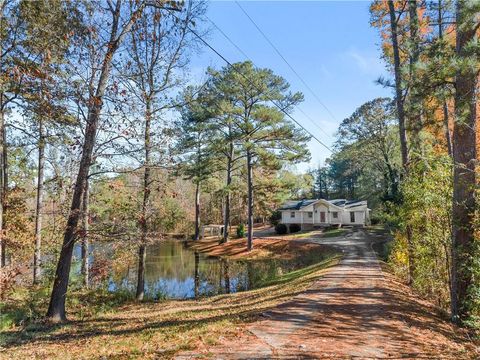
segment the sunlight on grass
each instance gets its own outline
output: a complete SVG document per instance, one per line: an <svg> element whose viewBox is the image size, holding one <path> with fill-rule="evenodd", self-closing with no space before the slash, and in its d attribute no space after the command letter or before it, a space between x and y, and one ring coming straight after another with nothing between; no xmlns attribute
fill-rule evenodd
<svg viewBox="0 0 480 360"><path fill-rule="evenodd" d="M331 229L324 231L321 237L323 238L336 237L337 237L345 235L348 231L347 229L340 228L338 229Z"/></svg>

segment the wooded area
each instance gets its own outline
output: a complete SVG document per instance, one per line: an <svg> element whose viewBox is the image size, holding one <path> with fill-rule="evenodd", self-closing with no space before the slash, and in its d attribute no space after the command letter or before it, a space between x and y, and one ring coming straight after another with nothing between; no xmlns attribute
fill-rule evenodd
<svg viewBox="0 0 480 360"><path fill-rule="evenodd" d="M479 249L476 237L478 217L476 166L478 144L477 137L478 103L475 95L478 90L479 65L477 40L479 27L478 4L466 1L406 2L376 1L371 4L371 24L378 29L382 43L383 56L392 74L392 79L378 78L379 85L393 88L394 99L378 98L364 104L340 124L334 155L328 160L326 165L310 172L314 179L312 193L319 198L355 198L368 199L369 206L374 207L373 222L387 224L394 229L395 241L390 258L394 271L405 279L418 291L436 302L440 307L450 311L454 320L466 324L474 324L478 321L479 307L478 257Z"/></svg>
<svg viewBox="0 0 480 360"><path fill-rule="evenodd" d="M291 93L285 80L268 69L256 69L251 62L240 63L217 70L208 68L205 83L200 86L188 85L188 58L200 46L202 37L196 32L206 8L202 1L184 4L173 2L108 3L7 1L2 4L2 90L4 126L3 158L4 190L2 205L4 216L4 235L2 239L2 265L5 269L5 286L14 280L18 267L24 266L33 255L33 280L35 284L55 279L47 316L53 320L66 320L65 303L75 242L82 242L82 270L84 287L90 285L89 242L115 239L138 247L138 269L137 300L143 299L146 246L158 236L171 232L188 233L193 229L197 241L200 236L200 224L224 222L226 230L233 224L247 224L247 247L253 249L252 236L254 217L264 218L286 198L296 196L299 176L288 173L282 165L308 159L307 136L284 116L303 99L301 93ZM53 253L59 258L53 279L42 275ZM35 207L28 201L32 197L37 198ZM63 227L63 246L58 236ZM227 230L222 241L228 241Z"/></svg>
<svg viewBox="0 0 480 360"><path fill-rule="evenodd" d="M480 59L480 2L464 0L414 1L375 0L370 4L371 25L378 30L383 59L391 76L378 79L378 85L392 89L392 98L375 98L360 106L339 124L332 155L325 163L305 173L296 172L294 165L311 159L308 145L312 135L291 116L305 96L290 87L289 81L267 68L259 68L251 60L205 69L202 84L192 83L189 60L208 45L207 3L200 1L113 1L3 0L0 4L1 17L0 126L0 280L2 302L9 305L24 290L49 302L47 313L32 312L13 321L12 326L45 318L51 322L66 322L68 305L75 304L75 291L101 292L107 288L111 269L124 266L136 267L135 301L145 300L145 271L148 246L164 236L184 235L200 241L202 224L223 224L222 245L245 234L245 248L255 249L254 223L278 222L277 208L288 199L365 199L372 210L372 223L382 225L394 235L388 261L393 273L450 315L451 320L472 330L480 328L480 269L477 132ZM93 253L99 243L115 249L113 257ZM79 243L81 254L73 256Z"/></svg>

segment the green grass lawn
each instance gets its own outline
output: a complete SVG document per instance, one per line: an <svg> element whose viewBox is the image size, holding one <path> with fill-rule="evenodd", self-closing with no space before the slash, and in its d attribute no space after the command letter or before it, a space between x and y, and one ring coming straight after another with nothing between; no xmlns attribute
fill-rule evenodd
<svg viewBox="0 0 480 360"><path fill-rule="evenodd" d="M346 234L348 231L348 229L339 228L337 229L329 229L323 232L321 237L323 238L336 237L342 236Z"/></svg>
<svg viewBox="0 0 480 360"><path fill-rule="evenodd" d="M312 230L302 231L295 233L289 233L282 235L275 234L274 237L283 237L286 239L295 239L318 238L325 238L342 236L348 233L348 229L341 228L337 229L338 228L331 228L333 229L319 230L318 229Z"/></svg>

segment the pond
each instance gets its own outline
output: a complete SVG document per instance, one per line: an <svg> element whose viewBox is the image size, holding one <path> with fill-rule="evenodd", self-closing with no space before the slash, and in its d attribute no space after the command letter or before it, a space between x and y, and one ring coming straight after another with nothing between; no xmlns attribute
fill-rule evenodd
<svg viewBox="0 0 480 360"><path fill-rule="evenodd" d="M145 296L151 299L184 299L238 292L261 287L278 279L283 275L295 270L317 263L325 259L327 255L323 256L315 252L306 254L299 259L289 260L274 259L252 260L227 260L222 258L208 256L194 251L188 247L186 242L177 240L169 240L156 243L147 247L145 282ZM132 265L117 271L111 270L107 280L108 291L128 291L135 294L137 275L135 260ZM80 257L80 249L78 245L74 252L76 259Z"/></svg>

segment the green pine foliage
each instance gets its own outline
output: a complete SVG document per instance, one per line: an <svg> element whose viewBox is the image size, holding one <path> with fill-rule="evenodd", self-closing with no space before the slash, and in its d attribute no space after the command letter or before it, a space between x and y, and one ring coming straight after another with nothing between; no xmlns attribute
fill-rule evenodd
<svg viewBox="0 0 480 360"><path fill-rule="evenodd" d="M413 287L422 295L434 300L441 309L449 310L450 293L449 286L450 281L451 247L451 233L452 165L451 160L448 156L435 154L430 149L429 156L411 166L408 173L403 182L401 189L403 200L396 215L397 225L394 246L389 259L393 271L402 278L407 279L408 275L408 252L406 238L407 225L411 228L412 234L415 267L414 272Z"/></svg>
<svg viewBox="0 0 480 360"><path fill-rule="evenodd" d="M244 238L245 234L245 226L242 222L241 224L239 224L236 231L238 239L239 238Z"/></svg>

